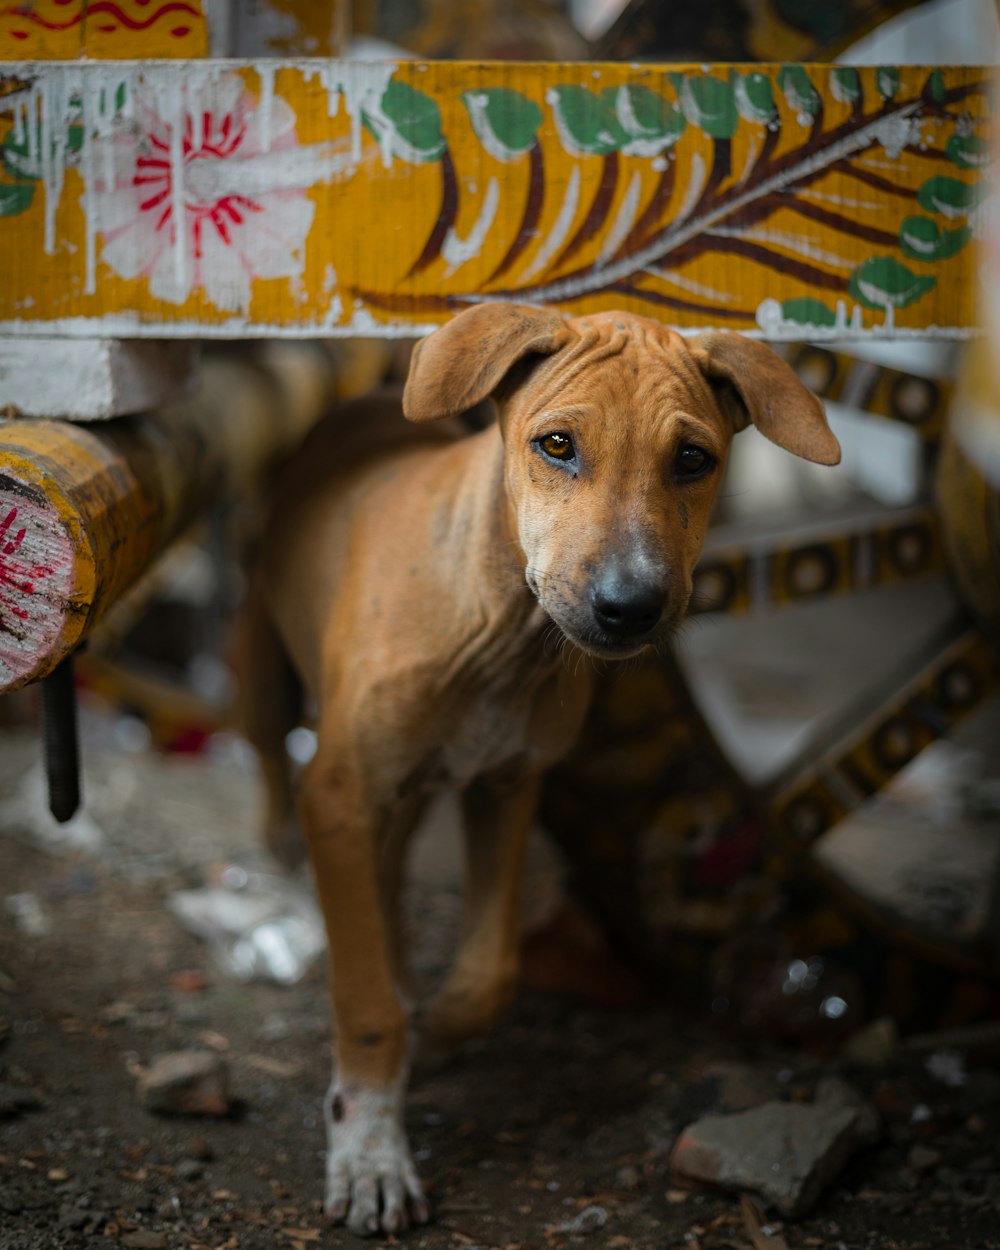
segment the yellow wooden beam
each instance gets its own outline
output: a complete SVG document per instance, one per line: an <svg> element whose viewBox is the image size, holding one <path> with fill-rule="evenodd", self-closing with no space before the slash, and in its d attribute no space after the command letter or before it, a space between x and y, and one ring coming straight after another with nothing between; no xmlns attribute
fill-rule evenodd
<svg viewBox="0 0 1000 1250"><path fill-rule="evenodd" d="M271 344L254 362L211 357L205 363L199 394L150 415L84 425L58 421L16 420L0 424L0 694L44 677L89 634L156 558L220 494L260 494L262 474L278 455L294 446L336 393L332 360L317 344Z"/></svg>
<svg viewBox="0 0 1000 1250"><path fill-rule="evenodd" d="M973 68L726 65L672 67L586 64L353 63L298 61L0 66L0 271L0 333L134 336L389 335L421 332L474 301L503 298L551 305L570 313L617 306L651 314L683 328L722 327L782 338L969 333L975 325L973 236L987 159L987 70Z"/></svg>

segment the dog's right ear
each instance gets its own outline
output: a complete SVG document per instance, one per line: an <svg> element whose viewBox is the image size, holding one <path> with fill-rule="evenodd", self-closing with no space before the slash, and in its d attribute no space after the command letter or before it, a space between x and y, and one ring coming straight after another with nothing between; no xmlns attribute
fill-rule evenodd
<svg viewBox="0 0 1000 1250"><path fill-rule="evenodd" d="M408 420L419 422L456 416L492 394L516 362L531 353L550 355L563 348L572 335L565 320L557 312L521 305L501 302L480 304L463 312L419 342L414 350L403 398L403 411Z"/></svg>

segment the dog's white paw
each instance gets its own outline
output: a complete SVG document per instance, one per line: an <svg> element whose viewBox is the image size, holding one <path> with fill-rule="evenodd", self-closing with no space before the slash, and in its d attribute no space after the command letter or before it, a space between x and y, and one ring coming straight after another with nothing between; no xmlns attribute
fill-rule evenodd
<svg viewBox="0 0 1000 1250"><path fill-rule="evenodd" d="M334 1083L329 1089L324 1103L327 1131L325 1213L336 1222L344 1222L356 1236L403 1232L412 1224L424 1224L430 1219L430 1210L415 1169L401 1120L402 1096L398 1092L343 1088Z"/></svg>

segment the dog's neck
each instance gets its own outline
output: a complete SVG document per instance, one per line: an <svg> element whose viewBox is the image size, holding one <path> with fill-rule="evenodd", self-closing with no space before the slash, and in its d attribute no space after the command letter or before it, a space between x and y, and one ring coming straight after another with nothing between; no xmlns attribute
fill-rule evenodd
<svg viewBox="0 0 1000 1250"><path fill-rule="evenodd" d="M449 548L465 566L458 582L472 612L470 619L478 619L487 632L502 631L509 640L517 639L529 652L540 652L546 635L554 630L554 625L537 603L525 579L525 556L519 540L516 517L505 483L504 445L498 426L494 425L462 441L455 450L468 459L467 471L461 475L453 504ZM554 663L559 646L545 646L545 650Z"/></svg>

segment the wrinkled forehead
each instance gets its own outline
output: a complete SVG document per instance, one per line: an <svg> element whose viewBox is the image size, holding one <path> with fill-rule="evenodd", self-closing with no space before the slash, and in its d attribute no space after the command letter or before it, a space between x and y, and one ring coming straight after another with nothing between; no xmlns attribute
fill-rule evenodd
<svg viewBox="0 0 1000 1250"><path fill-rule="evenodd" d="M709 412L716 410L711 390L681 335L652 319L622 312L602 312L570 320L567 324L573 335L567 345L540 365L523 398L532 411L551 405L644 403L650 401L662 409Z"/></svg>

